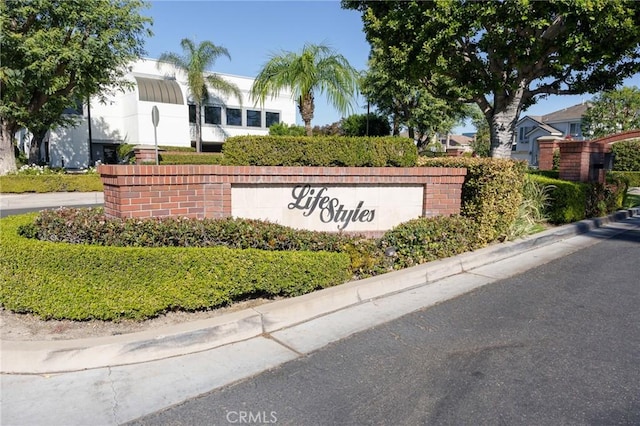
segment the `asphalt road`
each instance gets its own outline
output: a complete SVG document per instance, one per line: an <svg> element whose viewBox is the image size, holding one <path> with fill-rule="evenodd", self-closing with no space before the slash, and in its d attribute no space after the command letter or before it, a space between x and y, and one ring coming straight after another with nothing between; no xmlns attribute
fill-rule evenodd
<svg viewBox="0 0 640 426"><path fill-rule="evenodd" d="M129 423L139 425L215 425L240 424L329 425L640 425L640 230L630 231L519 275L481 288L471 293L352 336L311 354L249 379L217 390Z"/></svg>

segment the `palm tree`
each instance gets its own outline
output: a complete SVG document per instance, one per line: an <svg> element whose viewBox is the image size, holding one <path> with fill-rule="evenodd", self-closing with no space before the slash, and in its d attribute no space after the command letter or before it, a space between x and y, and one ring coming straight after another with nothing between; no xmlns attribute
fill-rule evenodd
<svg viewBox="0 0 640 426"><path fill-rule="evenodd" d="M205 70L212 67L218 57L223 56L231 59L229 52L226 48L216 45L209 41L204 41L196 45L191 39L185 38L181 40L183 55L170 52L163 53L159 59L158 68L162 68L163 62L170 64L186 73L189 90L195 104L196 114L196 152L202 152L201 117L201 107L209 98L208 86L226 96L234 95L242 105L242 95L240 89L234 84L225 80L220 76L214 73L205 74Z"/></svg>
<svg viewBox="0 0 640 426"><path fill-rule="evenodd" d="M314 91L321 93L326 92L328 101L340 112L344 114L353 110L352 104L358 85L359 74L348 62L345 58L326 45L305 44L300 54L293 52L284 52L272 55L256 78L251 89L251 97L263 105L267 96L276 97L282 89L291 89L292 97L297 103L308 136L312 135L311 121L314 114Z"/></svg>

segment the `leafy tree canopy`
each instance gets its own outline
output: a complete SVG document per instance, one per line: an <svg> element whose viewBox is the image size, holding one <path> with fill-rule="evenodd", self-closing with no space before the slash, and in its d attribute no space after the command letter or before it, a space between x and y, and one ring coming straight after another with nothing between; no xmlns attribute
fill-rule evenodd
<svg viewBox="0 0 640 426"><path fill-rule="evenodd" d="M256 78L251 90L251 95L255 101L263 104L267 97L276 97L283 90L290 90L292 94L292 99L296 100L308 136L312 136L311 122L315 109L314 97L316 93L325 93L329 102L341 113L347 113L353 109L352 103L358 88L358 73L348 62L346 58L327 45L305 44L300 53L286 51L271 55Z"/></svg>
<svg viewBox="0 0 640 426"><path fill-rule="evenodd" d="M269 128L269 135L274 136L304 136L306 133L304 126L299 126L294 124L288 125L281 122L272 124Z"/></svg>
<svg viewBox="0 0 640 426"><path fill-rule="evenodd" d="M467 2L453 0L419 1L390 1L342 0L343 7L361 11L366 35L375 55L388 57L388 67L421 82L439 97L478 104L490 127L492 157L509 157L516 123L521 111L547 95L592 93L612 89L640 70L640 2L620 0L481 1Z"/></svg>
<svg viewBox="0 0 640 426"><path fill-rule="evenodd" d="M15 169L13 142L14 134L22 127L37 131L66 123L61 116L65 108L75 106L76 101L126 86L123 77L127 72L126 64L143 56L144 37L150 35L151 19L140 14L146 4L140 0L94 0L90 1L74 0L5 0L0 3L0 20L2 24L0 58L0 175Z"/></svg>
<svg viewBox="0 0 640 426"><path fill-rule="evenodd" d="M341 125L344 135L349 136L389 136L391 133L391 127L387 117L379 114L370 113L368 114L355 114L341 120Z"/></svg>
<svg viewBox="0 0 640 426"><path fill-rule="evenodd" d="M379 55L380 51L374 50L370 56L368 69L363 76L361 84L361 91L368 101L374 104L380 112L386 114L391 117L393 124L393 134L398 135L401 127L408 128L409 137L419 140L419 147L438 133L442 134L447 133L463 118L470 113L467 105L438 98L429 92L428 87L419 80L413 79L399 71L389 61L389 56Z"/></svg>
<svg viewBox="0 0 640 426"><path fill-rule="evenodd" d="M583 133L591 136L597 138L629 130L640 129L640 90L636 87L625 87L615 90L601 93L593 98L588 109L583 117Z"/></svg>
<svg viewBox="0 0 640 426"><path fill-rule="evenodd" d="M163 69L164 62L170 64L185 73L190 94L195 106L196 152L202 152L201 110L203 105L209 98L209 88L226 96L234 96L242 105L242 93L238 86L226 80L222 77L214 73L207 72L214 64L218 57L224 56L231 60L228 50L222 46L216 45L210 41L204 41L197 44L188 38L180 40L183 53L165 52L159 57L158 69Z"/></svg>

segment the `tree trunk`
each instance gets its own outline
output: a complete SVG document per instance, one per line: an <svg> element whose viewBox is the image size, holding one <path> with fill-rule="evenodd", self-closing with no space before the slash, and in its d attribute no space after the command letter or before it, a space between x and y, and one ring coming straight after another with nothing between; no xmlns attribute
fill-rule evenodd
<svg viewBox="0 0 640 426"><path fill-rule="evenodd" d="M4 175L16 171L16 167L15 150L13 142L15 131L16 131L15 126L13 126L4 119L0 119L0 175Z"/></svg>
<svg viewBox="0 0 640 426"><path fill-rule="evenodd" d="M302 120L303 120L306 133L307 136L313 136L313 133L311 125L311 121L314 115L314 98L313 93L309 93L305 96L303 96L299 99L299 103L298 105Z"/></svg>
<svg viewBox="0 0 640 426"><path fill-rule="evenodd" d="M515 128L522 108L523 96L527 83L524 79L520 83L518 88L512 92L495 97L493 107L485 112L485 116L489 124L490 138L491 142L490 149L490 157L495 158L511 158L512 147L515 137Z"/></svg>
<svg viewBox="0 0 640 426"><path fill-rule="evenodd" d="M196 120L195 126L196 136L195 134L196 140L196 152L199 152L198 153L202 152L202 145L201 122L201 105L198 103L196 103L195 108L196 109L195 114L195 122Z"/></svg>
<svg viewBox="0 0 640 426"><path fill-rule="evenodd" d="M43 142L48 130L44 129L45 130L33 130L32 137L29 150L29 164L40 164L42 159L41 152Z"/></svg>

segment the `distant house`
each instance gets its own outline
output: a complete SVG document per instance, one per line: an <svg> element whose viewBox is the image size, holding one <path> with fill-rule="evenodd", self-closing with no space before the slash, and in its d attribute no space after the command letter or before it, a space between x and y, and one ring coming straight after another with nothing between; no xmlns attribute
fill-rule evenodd
<svg viewBox="0 0 640 426"><path fill-rule="evenodd" d="M117 160L116 152L118 145L125 143L135 145L155 145L152 110L155 105L159 111L159 120L156 133L158 144L166 146L195 146L195 106L189 93L186 76L166 63L158 70L158 61L151 59L143 59L132 64L127 78L132 84L132 89L124 92L119 91L107 97L106 103L92 97L90 104L79 105L77 109L64 112L78 118L76 126L51 130L45 139L43 158L53 167L84 168L96 162L112 163ZM248 93L255 79L218 73L221 77L237 85L243 94L242 104L235 98L226 98L215 92L210 92L209 104L203 106L201 110L203 150L218 150L228 137L240 135L267 135L269 126L277 121L293 125L296 121L296 107L289 91L283 91L276 97L266 99L264 106L255 106ZM29 135L23 131L21 135L23 148L27 150Z"/></svg>
<svg viewBox="0 0 640 426"><path fill-rule="evenodd" d="M518 121L516 125L515 139L513 144L511 158L526 161L533 166L537 166L539 152L537 139L541 137L546 136L554 136L560 138L570 138L576 140L585 140L581 128L582 122L582 118L589 106L589 103L583 103L541 116L525 116Z"/></svg>
<svg viewBox="0 0 640 426"><path fill-rule="evenodd" d="M459 135L450 134L445 137L441 141L445 147L448 153L450 149L451 150L456 150L464 152L473 152L471 145L474 140L474 136L466 135L465 134Z"/></svg>

